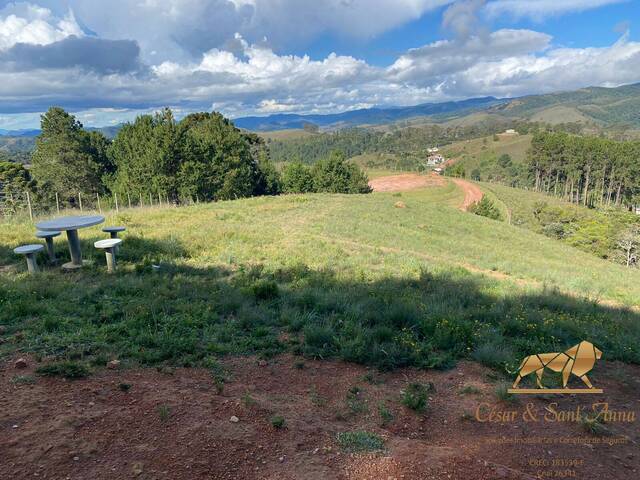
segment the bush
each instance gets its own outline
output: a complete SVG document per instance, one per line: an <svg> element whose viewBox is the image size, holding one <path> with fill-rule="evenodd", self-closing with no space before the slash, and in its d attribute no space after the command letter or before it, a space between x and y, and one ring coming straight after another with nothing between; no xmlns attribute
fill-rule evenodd
<svg viewBox="0 0 640 480"><path fill-rule="evenodd" d="M269 300L273 299L278 298L280 293L278 285L275 281L271 280L264 279L260 279L253 283L251 288L252 292L256 299L261 300Z"/></svg>
<svg viewBox="0 0 640 480"><path fill-rule="evenodd" d="M273 427L277 429L281 429L285 427L286 423L285 418L279 415L274 415L276 416L271 417L270 422Z"/></svg>
<svg viewBox="0 0 640 480"><path fill-rule="evenodd" d="M338 445L347 452L355 453L356 452L364 452L382 450L384 447L384 440L376 434L364 431L356 431L352 432L344 432L338 433L337 438Z"/></svg>
<svg viewBox="0 0 640 480"><path fill-rule="evenodd" d="M473 359L488 367L497 369L504 370L508 364L514 361L515 355L511 349L503 345L492 343L486 343L479 346L473 351L472 356Z"/></svg>
<svg viewBox="0 0 640 480"><path fill-rule="evenodd" d="M63 377L69 379L74 379L83 378L89 375L89 369L84 364L68 361L63 361L44 365L36 369L36 374L41 376L58 377Z"/></svg>
<svg viewBox="0 0 640 480"><path fill-rule="evenodd" d="M501 215L499 210L495 205L488 197L484 196L481 200L470 207L469 211L477 215L485 217L496 220L501 220Z"/></svg>
<svg viewBox="0 0 640 480"><path fill-rule="evenodd" d="M314 191L318 192L356 194L369 193L372 191L368 184L368 178L360 168L356 165L351 163L347 163L343 152L333 152L328 159L322 160L315 164L312 170L314 186Z"/></svg>
<svg viewBox="0 0 640 480"><path fill-rule="evenodd" d="M431 389L431 385L427 386L419 383L410 383L402 393L402 404L414 411L418 412L422 412L426 409L428 402L428 393Z"/></svg>
<svg viewBox="0 0 640 480"><path fill-rule="evenodd" d="M282 174L283 191L286 193L306 193L314 191L314 185L313 176L310 168L298 161L285 165Z"/></svg>

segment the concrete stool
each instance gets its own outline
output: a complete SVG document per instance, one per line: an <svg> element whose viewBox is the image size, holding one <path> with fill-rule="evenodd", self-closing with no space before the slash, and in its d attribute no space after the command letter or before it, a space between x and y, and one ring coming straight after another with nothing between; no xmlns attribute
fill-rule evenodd
<svg viewBox="0 0 640 480"><path fill-rule="evenodd" d="M115 256L117 247L122 243L122 240L116 238L114 239L110 239L98 241L94 243L94 248L105 250L108 272L113 273L116 268L116 261Z"/></svg>
<svg viewBox="0 0 640 480"><path fill-rule="evenodd" d="M20 255L25 255L27 263L29 273L33 274L39 271L37 263L36 254L44 249L43 245L37 244L33 244L29 245L21 246L14 249L14 253Z"/></svg>
<svg viewBox="0 0 640 480"><path fill-rule="evenodd" d="M126 228L122 226L112 226L110 227L106 227L102 229L103 232L108 233L110 234L110 238L113 239L118 238L118 233L126 231ZM116 247L116 253L118 249Z"/></svg>
<svg viewBox="0 0 640 480"><path fill-rule="evenodd" d="M58 231L36 231L36 237L38 238L45 239L46 243L47 252L49 256L50 263L54 264L58 262L57 261L55 254L53 238L58 237L62 233Z"/></svg>

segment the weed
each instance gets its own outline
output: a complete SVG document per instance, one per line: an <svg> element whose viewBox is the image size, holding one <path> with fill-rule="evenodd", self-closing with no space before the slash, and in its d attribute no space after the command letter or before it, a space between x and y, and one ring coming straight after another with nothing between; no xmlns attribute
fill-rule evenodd
<svg viewBox="0 0 640 480"><path fill-rule="evenodd" d="M412 410L418 412L423 412L426 408L428 404L428 394L430 390L430 386L426 386L420 383L410 383L401 393L401 400L403 405Z"/></svg>
<svg viewBox="0 0 640 480"><path fill-rule="evenodd" d="M363 397L363 390L356 386L354 386L349 389L346 398L347 405L351 413L356 414L361 413L365 413L369 411L366 401Z"/></svg>
<svg viewBox="0 0 640 480"><path fill-rule="evenodd" d="M466 385L458 391L460 395L473 394L478 394L482 392L476 387L472 385Z"/></svg>
<svg viewBox="0 0 640 480"><path fill-rule="evenodd" d="M387 425L393 421L394 417L392 413L388 407L382 402L381 401L378 405L378 413L381 419L381 426L384 426L383 427Z"/></svg>
<svg viewBox="0 0 640 480"><path fill-rule="evenodd" d="M296 361L294 365L295 368L301 370L305 368L305 362L303 361Z"/></svg>
<svg viewBox="0 0 640 480"><path fill-rule="evenodd" d="M36 382L36 378L30 375L17 375L19 376L15 376L11 379L11 383L15 384L16 385L28 385L35 384Z"/></svg>
<svg viewBox="0 0 640 480"><path fill-rule="evenodd" d="M581 419L581 424L584 430L589 433L597 436L610 435L611 433L609 429L604 425L604 421L602 419L599 415L584 415Z"/></svg>
<svg viewBox="0 0 640 480"><path fill-rule="evenodd" d="M328 401L319 395L315 386L313 386L310 390L309 395L310 393L310 398L313 405L317 407L324 407Z"/></svg>
<svg viewBox="0 0 640 480"><path fill-rule="evenodd" d="M162 405L158 407L158 413L159 417L162 422L167 422L170 417L171 414L169 406L165 405Z"/></svg>
<svg viewBox="0 0 640 480"><path fill-rule="evenodd" d="M242 403L248 408L257 405L257 400L251 396L249 392L245 392L242 396L241 399Z"/></svg>
<svg viewBox="0 0 640 480"><path fill-rule="evenodd" d="M357 453L358 452L363 452L378 451L384 449L384 440L379 436L374 433L363 431L353 431L351 432L342 432L337 434L337 441L340 448L347 452Z"/></svg>
<svg viewBox="0 0 640 480"><path fill-rule="evenodd" d="M120 383L118 386L119 389L124 392L128 392L131 389L132 385L128 383Z"/></svg>
<svg viewBox="0 0 640 480"><path fill-rule="evenodd" d="M63 377L69 379L77 379L87 377L90 373L89 369L84 364L71 361L62 361L41 366L36 369L36 374L41 376L58 377Z"/></svg>
<svg viewBox="0 0 640 480"><path fill-rule="evenodd" d="M273 427L277 429L281 429L285 427L286 423L284 416L276 415L272 417L271 416L270 422Z"/></svg>
<svg viewBox="0 0 640 480"><path fill-rule="evenodd" d="M498 399L506 403L517 403L518 399L516 395L513 394L508 391L511 387L510 383L505 382L501 382L496 385L495 390L495 394Z"/></svg>

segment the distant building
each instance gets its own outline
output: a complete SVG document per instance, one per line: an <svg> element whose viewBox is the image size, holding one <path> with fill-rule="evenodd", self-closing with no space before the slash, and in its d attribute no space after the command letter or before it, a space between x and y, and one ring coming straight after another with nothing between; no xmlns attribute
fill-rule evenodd
<svg viewBox="0 0 640 480"><path fill-rule="evenodd" d="M437 175L441 175L443 173L443 169L439 167L433 170Z"/></svg>
<svg viewBox="0 0 640 480"><path fill-rule="evenodd" d="M435 154L439 152L439 148L435 147L431 148L429 148L428 151L429 154Z"/></svg>
<svg viewBox="0 0 640 480"><path fill-rule="evenodd" d="M436 154L437 155L432 155L428 157L427 162L427 166L436 166L441 164L444 163L445 159L442 155Z"/></svg>
<svg viewBox="0 0 640 480"><path fill-rule="evenodd" d="M502 134L505 135L518 135L518 132L514 129L508 129Z"/></svg>

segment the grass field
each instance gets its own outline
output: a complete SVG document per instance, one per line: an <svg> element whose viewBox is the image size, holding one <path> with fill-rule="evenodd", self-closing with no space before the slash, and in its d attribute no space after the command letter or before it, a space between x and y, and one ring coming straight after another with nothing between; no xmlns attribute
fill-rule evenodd
<svg viewBox="0 0 640 480"><path fill-rule="evenodd" d="M454 206L463 194L450 185L400 194L342 195L302 195L250 199L178 208L130 210L108 218L106 223L127 225L117 274L106 275L103 256L92 248L93 241L103 236L97 227L81 231L84 254L94 264L81 272L63 273L54 268L36 276L27 276L22 258L15 257L10 249L19 244L33 242L33 226L27 221L0 224L0 325L7 327L0 346L1 356L30 351L39 356L103 363L113 356L143 364L209 364L219 355L253 353L268 356L284 351L319 358L338 358L388 369L406 365L445 368L457 359L472 357L497 368L512 369L526 352L563 350L583 339L589 339L607 353L607 358L640 363L640 314L630 308L640 299L640 272L628 270L526 230L458 211ZM63 238L56 243L60 256L68 256ZM400 199L407 208L394 208Z"/></svg>

